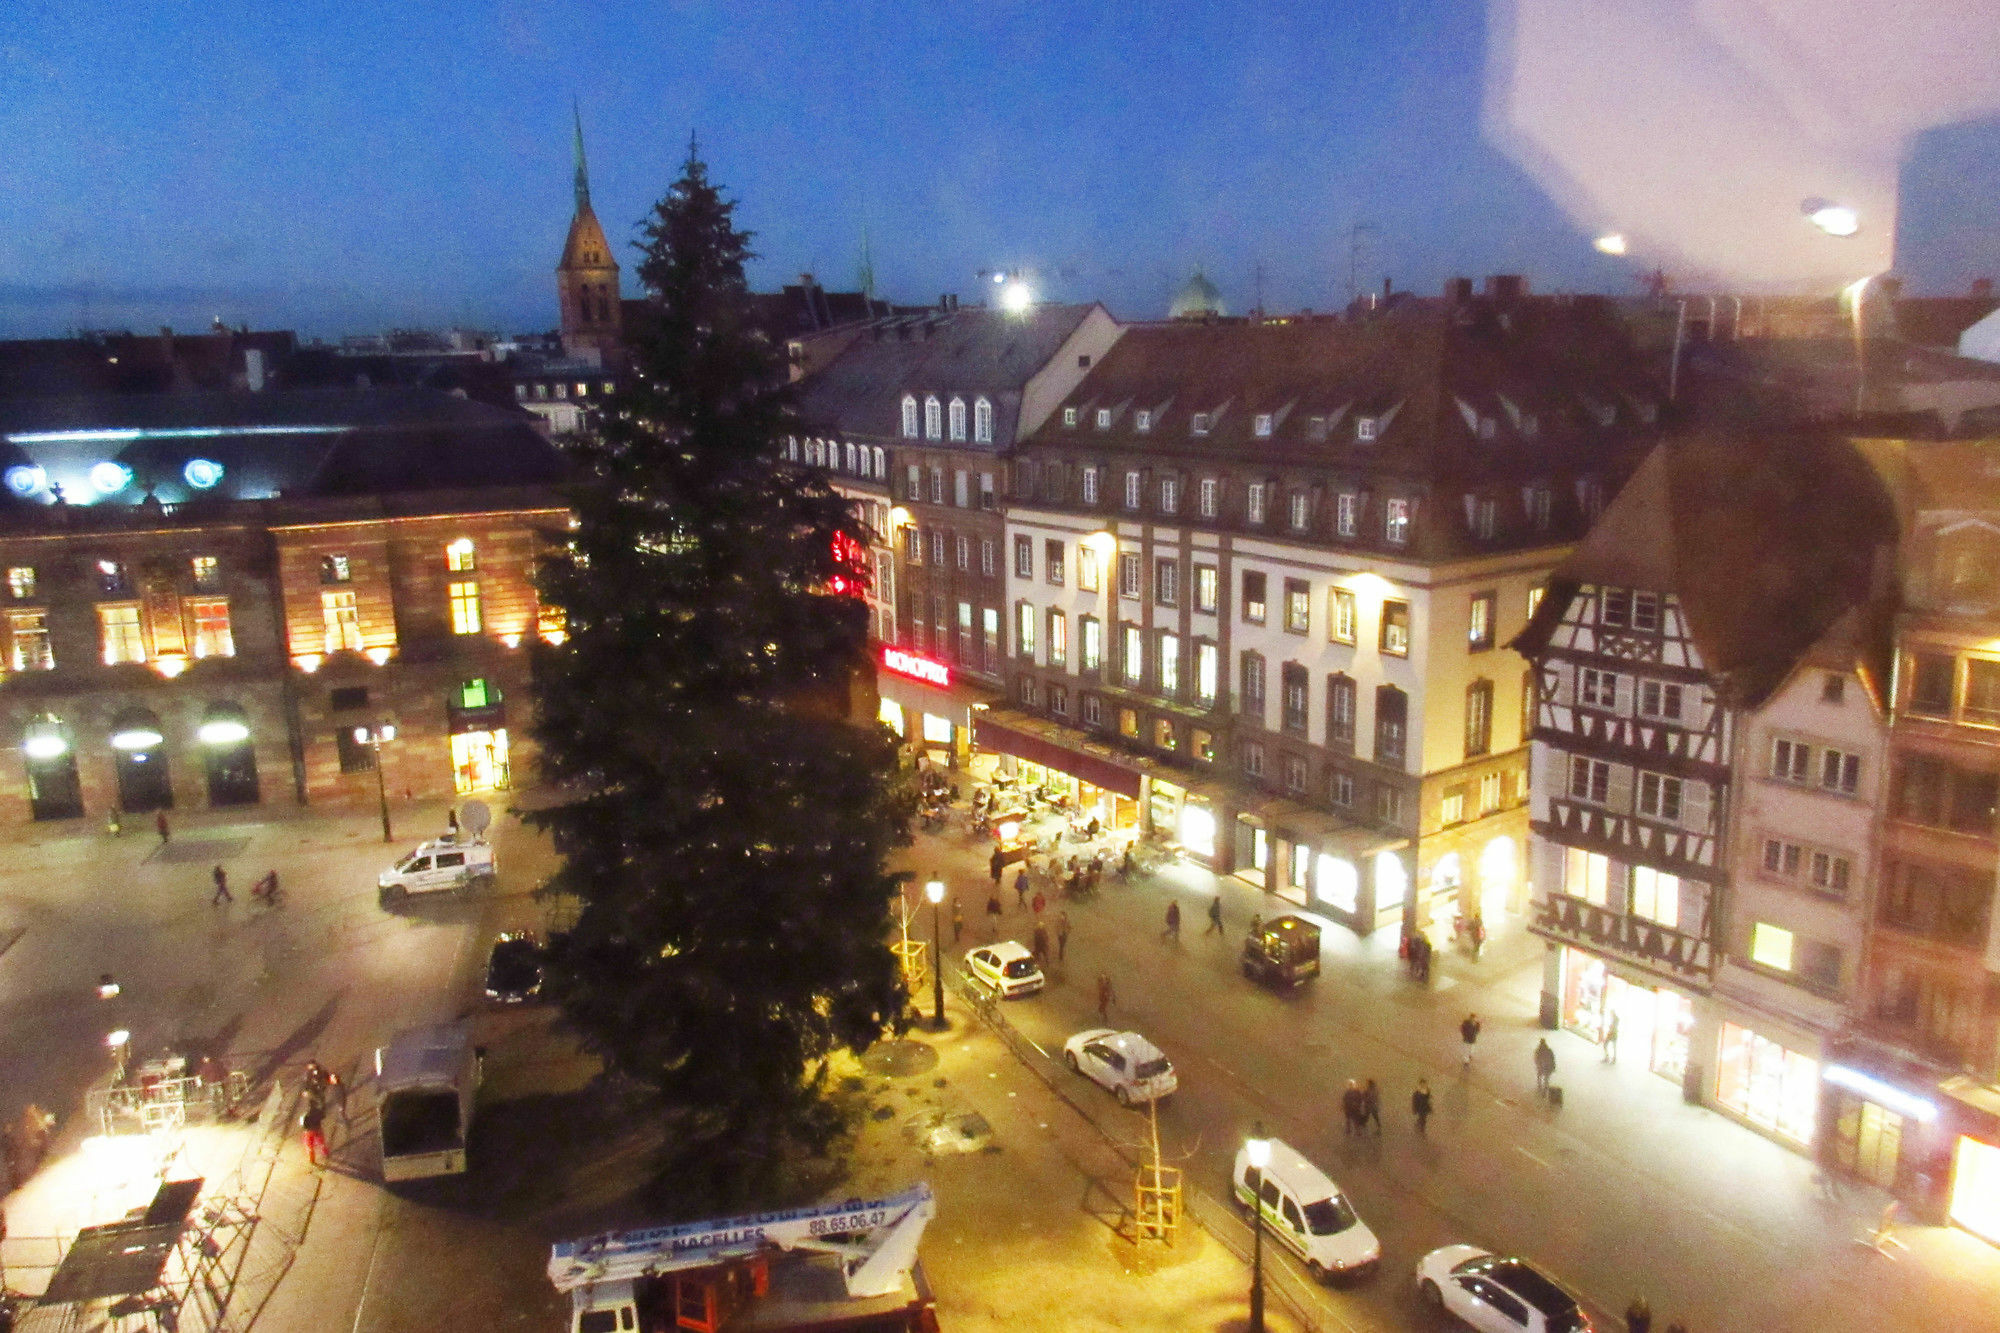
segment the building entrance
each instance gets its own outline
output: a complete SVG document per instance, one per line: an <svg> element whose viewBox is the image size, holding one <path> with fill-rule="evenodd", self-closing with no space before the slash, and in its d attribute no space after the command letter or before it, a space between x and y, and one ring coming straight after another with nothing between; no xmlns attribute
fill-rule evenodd
<svg viewBox="0 0 2000 1333"><path fill-rule="evenodd" d="M507 731L503 729L468 732L450 736L455 790L459 794L510 786Z"/></svg>

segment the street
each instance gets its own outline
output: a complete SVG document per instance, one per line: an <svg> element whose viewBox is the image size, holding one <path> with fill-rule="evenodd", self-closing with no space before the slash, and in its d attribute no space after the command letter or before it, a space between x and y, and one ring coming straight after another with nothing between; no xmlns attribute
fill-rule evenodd
<svg viewBox="0 0 2000 1333"><path fill-rule="evenodd" d="M1433 1247L1462 1241L1528 1257L1584 1296L1601 1329L1638 1293L1647 1297L1660 1325L1679 1318L1692 1330L1991 1327L1990 1293L2000 1282L2000 1260L1990 1247L1955 1229L1907 1227L1910 1251L1891 1258L1857 1244L1887 1197L1853 1184L1834 1202L1816 1190L1812 1162L1709 1110L1684 1105L1678 1087L1645 1071L1636 1055L1607 1066L1596 1048L1567 1033L1544 1033L1536 1021L1541 944L1510 923L1477 962L1441 951L1429 990L1407 980L1387 930L1364 942L1336 926L1324 931L1324 974L1290 997L1257 987L1240 975L1238 956L1250 915L1291 909L1249 885L1181 864L1129 885L1108 874L1093 901L1050 900L1046 917L1066 908L1074 925L1067 952L1042 995L1006 1003L1004 1017L1052 1054L1073 1031L1097 1025L1096 977L1109 973L1117 994L1111 1021L1147 1034L1176 1062L1181 1089L1160 1114L1169 1161L1184 1156L1194 1182L1223 1199L1230 1160L1254 1120L1305 1153L1343 1186L1384 1247L1380 1273L1328 1296L1331 1307L1356 1328L1426 1327L1409 1276L1416 1260ZM908 862L921 879L942 871L966 910L962 950L987 939L988 848L959 827L920 839ZM1380 1081L1384 1127L1380 1137L1343 1134L1338 1095L1350 1077ZM1565 1107L1554 1111L1535 1097L1531 1049L1546 1034L1556 1054ZM1032 912L1018 908L1008 867L1000 938L1032 939ZM1408 1104L1417 1077L1429 1078L1437 1107L1426 1138L1416 1136ZM1457 1023L1469 1011L1485 1022L1472 1068L1462 1071ZM1095 1087L1077 1079L1079 1100L1100 1099L1104 1124L1126 1115ZM1207 905L1221 891L1226 931L1207 935ZM1181 902L1179 940L1164 933L1166 903Z"/></svg>

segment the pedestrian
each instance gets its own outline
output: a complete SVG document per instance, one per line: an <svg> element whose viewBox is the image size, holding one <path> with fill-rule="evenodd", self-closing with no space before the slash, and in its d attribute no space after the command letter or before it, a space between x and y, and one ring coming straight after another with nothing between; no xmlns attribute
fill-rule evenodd
<svg viewBox="0 0 2000 1333"><path fill-rule="evenodd" d="M1475 1045L1480 1033L1482 1025L1476 1014L1469 1012L1459 1027L1463 1048L1463 1064L1468 1069L1472 1061Z"/></svg>
<svg viewBox="0 0 2000 1333"><path fill-rule="evenodd" d="M1045 895L1041 890L1037 889L1034 894L1032 901L1032 910L1038 920L1045 911L1047 901Z"/></svg>
<svg viewBox="0 0 2000 1333"><path fill-rule="evenodd" d="M1207 910L1207 917L1210 924L1204 934L1223 933L1223 917L1219 891L1211 900Z"/></svg>
<svg viewBox="0 0 2000 1333"><path fill-rule="evenodd" d="M1127 844L1123 852L1120 863L1119 872L1121 879L1129 879L1136 869L1136 860L1132 844Z"/></svg>
<svg viewBox="0 0 2000 1333"><path fill-rule="evenodd" d="M1478 962L1486 938L1486 934L1482 916L1475 914L1471 919L1469 933L1471 945L1471 954L1473 961Z"/></svg>
<svg viewBox="0 0 2000 1333"><path fill-rule="evenodd" d="M1086 892L1094 892L1098 886L1101 869L1101 861L1093 860L1084 871L1084 887Z"/></svg>
<svg viewBox="0 0 2000 1333"><path fill-rule="evenodd" d="M990 877L997 890L1001 882L1004 865L1004 860L1000 850L996 845L989 859L989 867Z"/></svg>
<svg viewBox="0 0 2000 1333"><path fill-rule="evenodd" d="M218 863L212 870L212 878L214 885L214 893L211 900L211 905L233 902L233 896L229 891L225 869Z"/></svg>
<svg viewBox="0 0 2000 1333"><path fill-rule="evenodd" d="M999 894L997 888L990 896L986 907L986 912L989 918L989 931L997 937L1000 919L1003 911Z"/></svg>
<svg viewBox="0 0 2000 1333"><path fill-rule="evenodd" d="M1427 985L1430 980L1433 952L1432 942L1427 935L1419 933L1415 942L1419 957L1418 981Z"/></svg>
<svg viewBox="0 0 2000 1333"><path fill-rule="evenodd" d="M165 812L162 810L156 813L155 824L161 846L167 845L170 839L170 828L168 818Z"/></svg>
<svg viewBox="0 0 2000 1333"><path fill-rule="evenodd" d="M1533 1053L1533 1062L1536 1075L1537 1094L1547 1094L1556 1065L1555 1055L1544 1037L1539 1042Z"/></svg>
<svg viewBox="0 0 2000 1333"><path fill-rule="evenodd" d="M1419 1078L1411 1098L1411 1107L1417 1130L1420 1136L1425 1135L1427 1122L1432 1113L1432 1095L1426 1078Z"/></svg>
<svg viewBox="0 0 2000 1333"><path fill-rule="evenodd" d="M1351 1136L1359 1133L1364 1121L1363 1093L1359 1081L1350 1079L1342 1093L1342 1102L1344 1122L1344 1134Z"/></svg>
<svg viewBox="0 0 2000 1333"><path fill-rule="evenodd" d="M1248 936L1253 939L1257 938L1261 931L1262 922L1261 915L1253 915L1250 921L1248 929Z"/></svg>
<svg viewBox="0 0 2000 1333"><path fill-rule="evenodd" d="M1048 960L1048 950L1049 938L1046 926L1038 920L1034 925L1032 937L1032 948L1035 960L1040 965L1045 965Z"/></svg>
<svg viewBox="0 0 2000 1333"><path fill-rule="evenodd" d="M1371 1121L1377 1135L1381 1135L1382 1127L1380 1108L1380 1091L1376 1080L1371 1078L1366 1081L1362 1091L1362 1118L1364 1127Z"/></svg>
<svg viewBox="0 0 2000 1333"><path fill-rule="evenodd" d="M1097 981L1097 997L1101 1023L1109 1024L1109 1010L1115 998L1112 980L1107 973L1101 973Z"/></svg>
<svg viewBox="0 0 2000 1333"><path fill-rule="evenodd" d="M1096 839L1101 829L1101 822L1097 815L1093 814L1086 827L1086 835L1088 839Z"/></svg>
<svg viewBox="0 0 2000 1333"><path fill-rule="evenodd" d="M1065 910L1059 910L1056 922L1057 954L1058 961L1063 960L1066 955L1066 946L1070 931L1070 920Z"/></svg>
<svg viewBox="0 0 2000 1333"><path fill-rule="evenodd" d="M1619 1031L1618 1013L1614 1009L1610 1014L1604 1030L1602 1041L1604 1063L1617 1063L1617 1047Z"/></svg>
<svg viewBox="0 0 2000 1333"><path fill-rule="evenodd" d="M1181 922L1181 914L1177 899L1169 902L1165 916L1166 927L1165 935L1178 942Z"/></svg>
<svg viewBox="0 0 2000 1333"><path fill-rule="evenodd" d="M1030 872L1024 863L1016 875L1014 887L1017 897L1017 906L1024 908L1028 905L1028 894L1030 886Z"/></svg>
<svg viewBox="0 0 2000 1333"><path fill-rule="evenodd" d="M447 828L446 833L448 841L455 841L459 838L460 828L458 813L455 806L447 809Z"/></svg>
<svg viewBox="0 0 2000 1333"><path fill-rule="evenodd" d="M317 1168L324 1166L327 1160L327 1148L323 1130L326 1109L324 1090L309 1084L302 1094L302 1106L300 1122L304 1146L311 1166Z"/></svg>
<svg viewBox="0 0 2000 1333"><path fill-rule="evenodd" d="M958 944L961 938L964 924L961 904L958 896L954 895L951 902L951 915L953 930L954 945Z"/></svg>
<svg viewBox="0 0 2000 1333"><path fill-rule="evenodd" d="M1649 1304L1642 1295L1634 1295L1625 1312L1625 1317L1628 1333L1649 1333L1652 1317Z"/></svg>

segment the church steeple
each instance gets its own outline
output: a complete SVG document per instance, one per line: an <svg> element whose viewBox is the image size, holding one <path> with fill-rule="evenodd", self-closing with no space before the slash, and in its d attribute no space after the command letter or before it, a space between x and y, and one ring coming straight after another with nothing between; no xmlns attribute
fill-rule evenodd
<svg viewBox="0 0 2000 1333"><path fill-rule="evenodd" d="M591 204L579 106L574 105L575 210L557 270L563 346L567 355L604 364L615 360L621 351L621 322L619 270Z"/></svg>

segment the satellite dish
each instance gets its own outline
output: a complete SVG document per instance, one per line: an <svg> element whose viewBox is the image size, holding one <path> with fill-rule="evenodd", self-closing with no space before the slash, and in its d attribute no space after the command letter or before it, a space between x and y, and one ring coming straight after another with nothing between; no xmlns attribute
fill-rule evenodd
<svg viewBox="0 0 2000 1333"><path fill-rule="evenodd" d="M481 837L491 824L491 813L489 808L484 802L477 800L469 800L461 807L460 822L465 832L475 839Z"/></svg>

